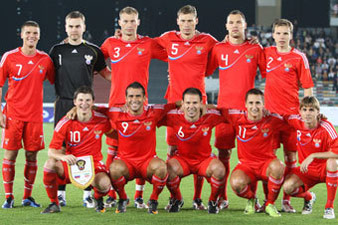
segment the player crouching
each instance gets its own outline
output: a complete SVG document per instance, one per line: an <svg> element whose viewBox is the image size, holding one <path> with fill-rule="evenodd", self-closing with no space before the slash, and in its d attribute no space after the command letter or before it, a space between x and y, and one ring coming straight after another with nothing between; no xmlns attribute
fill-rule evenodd
<svg viewBox="0 0 338 225"><path fill-rule="evenodd" d="M265 212L272 217L277 217L281 216L274 204L278 196L283 181L284 167L283 163L278 159L274 153L272 146L274 133L280 129L286 129L287 125L283 120L281 116L274 114L268 115L264 115L263 111L264 107L264 97L262 92L258 89L253 88L247 92L245 101L246 111L233 110L229 110L228 118L231 124L236 128L237 142L237 147L239 163L232 172L230 180L231 187L238 196L249 200L244 212L246 214L255 214L255 200L256 202L255 191L256 181L261 180L267 183L268 191Z"/></svg>
<svg viewBox="0 0 338 225"><path fill-rule="evenodd" d="M207 110L205 114L202 114L202 108L203 108L201 91L195 88L187 88L183 94L183 104L181 110L176 109L168 112L166 116L159 123L159 125L165 125L171 127L175 133L177 138L177 153L169 159L167 163L169 176L167 185L172 197L169 202L170 206L168 208L168 212L178 212L184 204L179 186L181 178L192 174L196 174L207 178L211 185L211 192L208 204L208 212L214 214L219 212L217 198L224 184L225 167L217 157L212 155L212 150L210 144L211 133L213 127L220 123L225 121L219 110Z"/></svg>
<svg viewBox="0 0 338 225"><path fill-rule="evenodd" d="M74 94L74 104L76 108L76 120L71 120L65 117L58 123L54 131L53 137L49 147L49 157L44 166L44 172L43 181L49 198L51 203L42 213L55 213L60 212L60 208L57 193L58 185L63 184L70 183L70 175L68 170L71 165L78 164L77 157L84 156L91 156L93 159L93 171L95 168L95 175L91 184L94 188L94 197L97 203L96 212L105 212L103 198L111 188L111 184L106 167L100 160L102 160L101 147L101 143L102 135L106 133L110 133L111 129L109 119L104 115L100 113L92 111L92 107L94 103L94 95L91 88L84 86L78 89ZM63 141L66 145L66 151L62 152Z"/></svg>
<svg viewBox="0 0 338 225"><path fill-rule="evenodd" d="M338 144L337 133L331 123L319 116L320 106L318 100L312 96L308 96L303 98L300 104L300 115L292 115L287 117L287 122L297 130L297 147L299 163L301 163L300 167L295 168L294 172L285 182L283 186L285 192L294 197L304 198L304 205L302 214L308 214L312 213L312 206L316 199L316 197L314 193L307 191L318 183L326 183L327 189L327 200L324 213L323 218L328 219L334 219L335 215L333 205L335 198L337 187L338 176L336 159L338 158Z"/></svg>
<svg viewBox="0 0 338 225"><path fill-rule="evenodd" d="M110 174L113 186L119 195L119 199L116 213L125 213L128 200L124 187L127 182L136 178L142 178L153 184L153 190L148 203L148 213L157 214L158 197L165 186L168 177L166 163L156 156L156 125L168 111L176 107L176 104L158 105L151 105L145 106L146 99L144 87L139 82L135 82L126 87L126 112L120 108L112 107L109 110L109 117L114 125L114 129L118 130L118 136L119 144L117 157L110 166Z"/></svg>

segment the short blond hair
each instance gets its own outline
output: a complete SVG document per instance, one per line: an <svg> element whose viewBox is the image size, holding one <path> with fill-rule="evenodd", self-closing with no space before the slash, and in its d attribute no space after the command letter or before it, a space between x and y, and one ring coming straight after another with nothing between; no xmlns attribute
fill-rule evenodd
<svg viewBox="0 0 338 225"><path fill-rule="evenodd" d="M134 14L139 15L138 11L134 8L129 6L126 7L120 10L119 15L120 17L122 13L123 15L124 13L130 15L130 14Z"/></svg>
<svg viewBox="0 0 338 225"><path fill-rule="evenodd" d="M319 112L320 110L320 104L317 98L313 96L307 96L303 98L300 103L300 109L302 109L304 107L311 107L317 109Z"/></svg>

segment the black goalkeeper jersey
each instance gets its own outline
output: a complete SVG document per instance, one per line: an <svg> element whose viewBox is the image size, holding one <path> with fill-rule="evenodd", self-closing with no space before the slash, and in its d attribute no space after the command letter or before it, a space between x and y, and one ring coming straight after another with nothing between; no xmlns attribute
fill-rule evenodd
<svg viewBox="0 0 338 225"><path fill-rule="evenodd" d="M55 68L55 88L57 97L64 99L73 99L73 95L77 88L84 85L92 87L93 81L93 71L100 71L106 67L104 57L99 47L84 40L80 45L71 45L67 43L62 42L52 47L50 51L50 57L52 58Z"/></svg>

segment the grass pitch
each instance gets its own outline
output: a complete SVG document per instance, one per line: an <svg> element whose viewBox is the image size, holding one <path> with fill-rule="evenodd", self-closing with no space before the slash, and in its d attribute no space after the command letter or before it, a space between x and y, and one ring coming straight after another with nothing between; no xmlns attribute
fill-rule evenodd
<svg viewBox="0 0 338 225"><path fill-rule="evenodd" d="M166 188L159 197L159 215L149 215L146 210L134 209L133 204L134 188L135 184L134 181L127 183L126 190L131 201L126 213L122 214L114 214L115 209L108 208L106 213L96 213L94 209L87 209L82 206L82 191L71 185L67 185L67 206L62 208L61 213L47 215L39 213L50 203L42 182L43 172L43 165L47 158L47 148L39 153L38 158L38 165L39 167L33 192L33 196L38 203L42 204L42 208L21 207L21 200L23 193L23 171L25 160L23 151L20 152L16 162L16 176L14 185L15 205L15 209L0 209L0 224L7 225L13 224L17 225L30 224L38 225L67 224L95 224L99 225L110 224L144 225L155 224L172 225L182 224L186 225L215 224L229 224L233 225L238 224L267 224L271 225L276 224L297 224L299 225L336 224L337 220L328 220L322 219L326 198L326 188L325 184L320 184L311 189L317 194L317 200L314 206L312 215L301 215L301 210L303 206L303 199L292 198L292 204L298 212L294 214L290 214L282 213L282 217L278 218L271 218L263 213L256 214L248 216L242 213L246 204L246 200L236 196L228 184L228 195L230 204L229 209L221 211L218 215L210 215L205 211L192 211L193 183L192 176L184 178L181 183L181 189L185 204L179 213L169 213L164 210L169 198L169 193ZM157 152L160 158L165 159L166 155L167 146L165 142L165 128L160 128L157 134ZM53 133L53 125L47 122L44 127L46 146L49 144ZM210 192L209 184L205 181L203 189L202 198L206 206ZM231 167L233 168L238 162L235 148L231 158ZM149 197L152 187L147 183L144 195L145 202ZM259 182L258 196L262 204L263 196L261 184ZM1 205L5 198L4 195L3 185L0 185L0 189ZM280 209L281 195L280 193L280 197L276 202L277 208ZM106 155L107 146L103 143L103 155ZM278 150L279 158L282 154L282 150ZM2 163L3 152L0 157Z"/></svg>

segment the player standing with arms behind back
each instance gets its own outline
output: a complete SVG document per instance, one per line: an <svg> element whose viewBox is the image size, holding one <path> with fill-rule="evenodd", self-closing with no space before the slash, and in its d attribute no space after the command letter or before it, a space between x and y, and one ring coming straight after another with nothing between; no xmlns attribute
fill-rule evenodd
<svg viewBox="0 0 338 225"><path fill-rule="evenodd" d="M21 38L23 41L23 46L5 53L2 58L0 65L0 100L2 93L2 88L8 77L8 90L5 98L6 102L3 112L0 112L0 125L3 129L2 134L1 146L5 151L2 167L2 171L6 201L1 207L6 209L14 207L14 203L13 186L15 174L15 162L19 151L22 147L22 140L24 144L26 162L24 172L25 183L24 184L24 194L22 204L24 206L41 207L31 196L37 170L37 153L44 148L43 123L43 82L46 78L52 83L54 83L54 69L53 64L49 56L45 53L36 49L37 44L40 38L40 27L35 21L26 21L21 27Z"/></svg>
<svg viewBox="0 0 338 225"><path fill-rule="evenodd" d="M196 8L190 5L186 5L179 9L177 13L177 23L180 31L170 31L163 34L158 38L156 39L161 46L166 49L168 56L168 60L170 81L165 98L166 98L169 104L181 100L183 92L189 87L193 87L201 90L203 97L203 104L206 100L205 83L204 79L206 75L207 62L212 48L218 41L208 33L199 33L195 30L198 23L197 12ZM203 183L203 176L198 177L194 176L195 182L195 193L193 199L193 209L206 209L201 200L201 191ZM170 158L175 152L177 139L173 130L174 129L167 127L167 142L169 146L168 153Z"/></svg>
<svg viewBox="0 0 338 225"><path fill-rule="evenodd" d="M125 104L125 97L124 92L128 85L134 82L139 82L145 89L146 93L146 104L148 97L147 91L149 76L149 67L151 59L167 60L167 55L165 50L161 47L151 38L137 34L137 30L140 23L138 11L134 8L129 6L122 9L119 13L119 24L121 28L121 37L110 37L102 44L101 49L105 57L106 58L110 58L112 74L111 77L111 87L109 101L109 107L118 107ZM143 200L143 193L145 180L138 178L136 180L136 190L134 198L134 206L137 208L146 208L146 205ZM118 148L117 132L115 138L107 138L108 151L106 164L108 168L117 154ZM110 191L109 196L106 202L106 205L112 205L116 198L116 194Z"/></svg>
<svg viewBox="0 0 338 225"><path fill-rule="evenodd" d="M228 41L216 44L211 53L211 57L208 63L208 69L207 74L212 74L217 67L219 68L219 80L220 84L217 107L245 110L245 95L247 91L253 88L257 71L257 67L259 67L262 77L265 77L265 58L263 48L258 44L251 44L246 40L245 33L247 26L245 16L240 10L232 10L227 17L226 27L229 37ZM216 126L216 137L215 146L219 152L219 158L226 168L225 182L224 189L221 193L219 203L220 209L228 208L229 205L227 195L227 182L230 171L230 157L232 149L235 147L235 142L236 132L233 126L227 122Z"/></svg>
<svg viewBox="0 0 338 225"><path fill-rule="evenodd" d="M291 47L290 43L292 39L293 31L293 26L291 22L285 19L278 19L273 24L273 37L277 45L265 48L266 62L266 73L265 100L266 108L271 112L280 114L281 115L288 114L286 115L299 114L299 85L304 89L304 95L309 96L313 95L312 91L313 83L309 67L308 61L305 55L295 48ZM276 138L276 144L275 149L279 148L279 143L283 143L286 168L285 174L287 176L296 165L297 160L296 157L296 137L297 137L295 129L290 127L289 132L280 132ZM282 211L287 212L296 212L290 204L290 196L284 195L282 205Z"/></svg>
<svg viewBox="0 0 338 225"><path fill-rule="evenodd" d="M65 19L65 29L68 36L67 38L67 42L64 41L58 44L54 45L50 51L50 56L52 59L55 67L56 75L55 83L56 99L55 106L54 127L58 122L73 106L73 96L77 88L78 88L84 85L87 86L92 87L93 81L93 71L97 72L106 79L110 81L110 71L107 69L102 52L97 46L88 42L83 39L83 35L86 29L85 21L85 17L80 11L73 11L68 13ZM91 194L91 189L89 188L84 191L83 198L84 206L91 208L95 207ZM66 205L66 200L65 185L60 185L58 193L61 207Z"/></svg>

